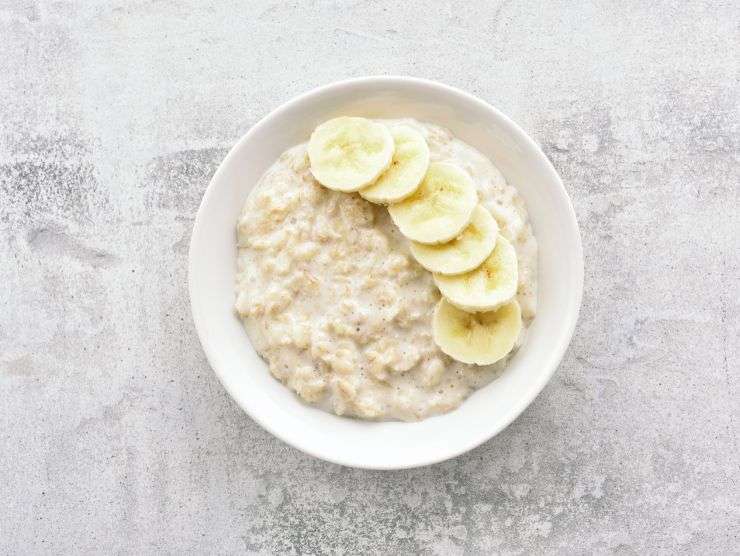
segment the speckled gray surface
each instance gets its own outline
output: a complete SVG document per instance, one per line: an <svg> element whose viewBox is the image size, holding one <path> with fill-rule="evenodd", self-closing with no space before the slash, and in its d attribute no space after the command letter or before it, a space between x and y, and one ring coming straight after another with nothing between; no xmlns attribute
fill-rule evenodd
<svg viewBox="0 0 740 556"><path fill-rule="evenodd" d="M740 6L737 2L499 2L459 5L430 2L312 2L301 7L280 2L116 1L67 2L0 0L0 553L410 553L724 554L740 552L738 344L739 239L738 198L738 61ZM186 257L191 225L206 184L230 145L266 112L302 91L341 78L384 72L429 77L469 90L507 112L541 143L565 181L581 224L586 260L586 282L580 323L559 372L527 411L505 432L467 455L433 467L401 472L364 472L323 463L282 444L247 418L227 396L205 361L192 324L186 288Z"/></svg>

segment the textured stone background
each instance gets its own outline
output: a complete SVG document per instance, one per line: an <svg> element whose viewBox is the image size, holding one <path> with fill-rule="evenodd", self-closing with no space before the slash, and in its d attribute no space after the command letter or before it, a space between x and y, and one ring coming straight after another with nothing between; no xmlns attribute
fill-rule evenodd
<svg viewBox="0 0 740 556"><path fill-rule="evenodd" d="M108 1L73 2L0 0L0 553L165 552L511 554L739 553L740 541L738 347L739 343L738 61L740 5L732 0L683 2L504 2L480 3L323 1L288 5L282 2ZM465 456L429 468L400 472L366 472L325 464L284 445L259 428L229 399L209 368L190 320L185 267L191 225L206 184L230 145L264 114L298 93L339 78L384 73L424 76L472 91L512 116L543 146L564 179L581 224L586 258L586 285L580 323L559 372L527 411L506 432Z"/></svg>

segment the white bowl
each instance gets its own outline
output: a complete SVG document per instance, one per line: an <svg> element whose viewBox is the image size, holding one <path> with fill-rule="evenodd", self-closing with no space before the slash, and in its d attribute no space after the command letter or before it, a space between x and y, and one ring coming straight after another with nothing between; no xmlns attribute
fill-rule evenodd
<svg viewBox="0 0 740 556"><path fill-rule="evenodd" d="M225 388L244 411L276 437L313 456L348 466L377 469L400 469L435 463L461 454L485 442L507 426L530 404L555 371L572 337L581 301L583 280L582 246L574 211L559 176L536 143L510 119L485 102L462 91L435 82L405 77L369 77L334 83L303 94L271 112L238 141L221 164L209 184L196 217L189 253L189 287L194 321L207 358ZM288 389L271 376L263 360L257 355L233 309L237 250L235 228L238 216L249 191L264 172L286 148L307 140L315 125L340 114L385 118L411 117L446 127L456 136L487 155L524 197L539 246L539 280L538 311L524 344L499 378L471 395L457 410L418 422L368 422L332 415L304 404Z"/></svg>

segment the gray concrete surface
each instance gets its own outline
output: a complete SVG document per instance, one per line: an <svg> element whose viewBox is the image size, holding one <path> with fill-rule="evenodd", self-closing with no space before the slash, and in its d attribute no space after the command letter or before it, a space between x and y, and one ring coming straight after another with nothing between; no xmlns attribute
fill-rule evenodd
<svg viewBox="0 0 740 556"><path fill-rule="evenodd" d="M740 554L738 343L738 231L738 60L740 7L737 2L468 2L310 2L88 1L0 0L0 554L161 553L694 554ZM206 184L230 145L265 113L300 92L340 78L389 73L429 77L469 90L507 112L541 143L566 182L582 228L586 262L585 298L576 335L557 375L527 411L505 432L469 454L433 467L401 472L365 472L322 463L280 443L246 417L227 396L206 363L192 324L186 288L186 257L191 225Z"/></svg>

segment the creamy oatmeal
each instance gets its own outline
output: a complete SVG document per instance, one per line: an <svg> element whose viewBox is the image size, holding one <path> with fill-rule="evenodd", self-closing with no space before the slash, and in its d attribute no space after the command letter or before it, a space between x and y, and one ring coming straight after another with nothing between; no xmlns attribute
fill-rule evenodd
<svg viewBox="0 0 740 556"><path fill-rule="evenodd" d="M327 190L312 178L304 143L285 152L266 172L247 199L238 224L238 261L236 309L255 348L268 364L271 373L306 401L333 413L369 419L417 420L454 409L475 389L487 384L503 370L508 357L490 366L478 366L461 363L445 355L432 340L432 313L440 296L431 276L410 255L409 242L392 222L385 207L371 204L358 195ZM475 182L481 204L491 212L499 226L499 232L514 245L519 266L517 299L524 320L518 346L536 312L537 247L522 199L487 158L440 127L409 120L401 121L421 131L427 141L432 161L450 161L467 171Z"/></svg>

